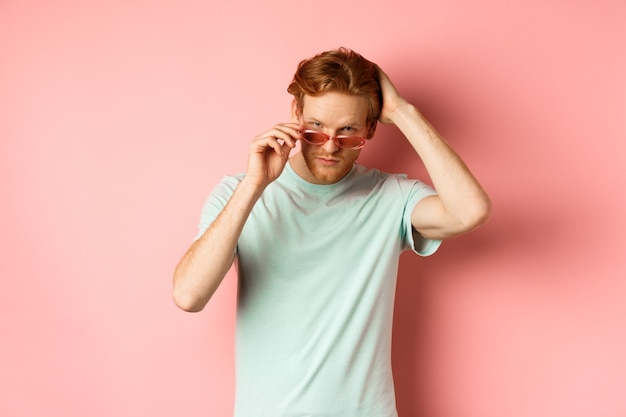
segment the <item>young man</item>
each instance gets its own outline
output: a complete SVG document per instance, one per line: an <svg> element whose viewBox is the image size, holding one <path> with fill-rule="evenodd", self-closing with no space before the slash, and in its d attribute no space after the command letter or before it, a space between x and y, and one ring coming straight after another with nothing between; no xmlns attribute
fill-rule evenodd
<svg viewBox="0 0 626 417"><path fill-rule="evenodd" d="M175 270L173 295L177 306L187 311L202 311L236 258L239 279L236 348L236 417L318 416L335 417L397 417L391 367L391 327L399 254L408 248L424 256L433 253L444 239L467 232L484 223L490 214L490 200L462 161L412 105L401 98L384 71L354 52L343 49L323 53L300 63L288 91L294 96L291 122L278 124L255 138L250 145L247 173L225 178L208 199L203 210L200 233ZM373 136L378 121L397 125L421 158L433 182L434 190L421 182L367 168L355 163L361 150ZM289 156L299 140L301 151Z"/></svg>

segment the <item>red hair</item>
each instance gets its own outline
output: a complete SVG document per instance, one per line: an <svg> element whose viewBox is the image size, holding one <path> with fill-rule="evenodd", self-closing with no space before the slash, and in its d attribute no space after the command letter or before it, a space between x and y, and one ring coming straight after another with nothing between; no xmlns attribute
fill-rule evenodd
<svg viewBox="0 0 626 417"><path fill-rule="evenodd" d="M299 110L302 110L305 95L316 96L329 92L337 92L366 97L368 104L368 138L373 135L380 112L382 103L382 96L379 82L378 67L357 53L347 48L341 48L325 52L304 60L299 63L293 79L287 90L295 99Z"/></svg>

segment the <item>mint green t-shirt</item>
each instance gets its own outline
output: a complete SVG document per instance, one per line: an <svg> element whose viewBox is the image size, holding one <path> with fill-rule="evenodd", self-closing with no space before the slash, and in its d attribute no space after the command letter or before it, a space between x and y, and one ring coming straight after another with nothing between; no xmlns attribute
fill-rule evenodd
<svg viewBox="0 0 626 417"><path fill-rule="evenodd" d="M391 341L392 319L399 255L403 250L412 249L423 257L432 254L442 242L422 238L411 230L411 212L416 203L436 192L426 184L355 164L349 174L334 185L316 185L302 180L287 163L281 176L268 186L247 220L237 245L238 295L236 341L236 417L397 417L391 366ZM200 227L201 234L219 213L242 178L242 174L225 178L214 190L204 206Z"/></svg>

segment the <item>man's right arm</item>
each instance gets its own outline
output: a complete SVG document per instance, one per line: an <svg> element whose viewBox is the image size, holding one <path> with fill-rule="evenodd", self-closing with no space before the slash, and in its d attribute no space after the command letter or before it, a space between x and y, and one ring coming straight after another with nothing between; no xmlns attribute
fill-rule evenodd
<svg viewBox="0 0 626 417"><path fill-rule="evenodd" d="M190 247L177 266L174 275L174 284L173 297L177 307L190 312L197 312L202 310L216 290L233 263L237 242L247 218L263 190L256 185L248 183L244 179L236 188L224 208L203 234Z"/></svg>
<svg viewBox="0 0 626 417"><path fill-rule="evenodd" d="M244 178L235 189L231 197L219 214L200 238L195 241L187 251L175 269L174 278L173 298L177 306L186 311L193 312L201 311L215 292L232 265L238 240L249 215L265 188L279 176L288 160L290 151L295 147L296 142L300 137L300 125L294 123L278 124L254 139L250 145L248 169Z"/></svg>

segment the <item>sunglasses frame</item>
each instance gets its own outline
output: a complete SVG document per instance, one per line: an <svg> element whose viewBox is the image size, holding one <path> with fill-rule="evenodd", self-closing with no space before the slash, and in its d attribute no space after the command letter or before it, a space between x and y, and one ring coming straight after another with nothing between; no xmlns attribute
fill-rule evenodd
<svg viewBox="0 0 626 417"><path fill-rule="evenodd" d="M353 150L357 150L363 148L366 142L365 139L358 136L342 135L332 137L323 132L314 130L305 130L300 132L304 141L312 145L321 146L325 144L328 140L332 139L337 146L342 149ZM340 142L344 138L359 139L359 145L355 146L343 146ZM313 134L313 135L325 137L324 141L320 143L314 142L306 139L306 134Z"/></svg>

